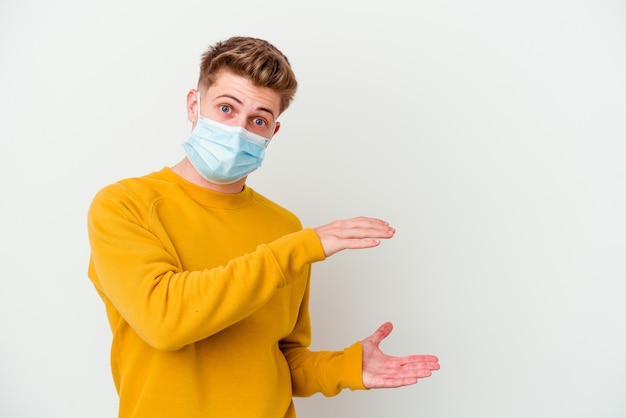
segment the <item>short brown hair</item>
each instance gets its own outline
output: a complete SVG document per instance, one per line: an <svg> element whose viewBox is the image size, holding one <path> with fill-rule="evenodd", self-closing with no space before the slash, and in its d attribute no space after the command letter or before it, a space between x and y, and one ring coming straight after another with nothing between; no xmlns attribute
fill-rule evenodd
<svg viewBox="0 0 626 418"><path fill-rule="evenodd" d="M297 90L297 81L287 57L273 45L266 41L258 38L236 36L214 44L203 54L200 66L200 74L198 82L199 87L208 88L216 82L215 77L222 69L226 69L236 74L249 79L257 86L270 88L281 96L280 111L281 113L289 107Z"/></svg>

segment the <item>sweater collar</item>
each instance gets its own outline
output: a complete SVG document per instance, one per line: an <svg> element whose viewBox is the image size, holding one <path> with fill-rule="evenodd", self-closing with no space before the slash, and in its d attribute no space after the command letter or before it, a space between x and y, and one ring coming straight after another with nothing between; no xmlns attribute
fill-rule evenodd
<svg viewBox="0 0 626 418"><path fill-rule="evenodd" d="M207 189L190 182L177 174L168 167L164 167L160 172L156 173L165 180L174 183L179 187L190 197L201 205L222 208L235 208L249 205L254 199L254 191L246 185L240 193L225 193Z"/></svg>

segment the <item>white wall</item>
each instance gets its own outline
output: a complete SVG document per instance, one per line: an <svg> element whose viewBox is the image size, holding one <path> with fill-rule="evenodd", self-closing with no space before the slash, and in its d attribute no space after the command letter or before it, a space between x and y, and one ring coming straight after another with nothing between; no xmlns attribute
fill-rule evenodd
<svg viewBox="0 0 626 418"><path fill-rule="evenodd" d="M386 218L399 230L395 238L376 249L341 253L314 267L312 311L315 349L339 349L372 333L379 324L390 319L397 327L382 347L391 354L432 353L440 356L442 370L417 385L403 389L344 393L334 398L315 397L297 400L300 417L408 417L481 418L550 417L626 417L626 262L626 143L626 5L618 0L545 1L452 0L363 2L316 1L305 4L286 0L219 2L181 0L174 2L4 0L0 5L0 221L2 282L0 289L0 417L108 418L116 415L116 398L107 362L110 337L103 307L86 275L88 255L85 216L90 199L100 187L124 177L144 174L180 160L182 143L189 131L184 108L186 91L195 86L199 56L209 44L232 35L253 35L271 40L290 57L301 84L294 106L287 111L262 169L250 178L250 185L298 213L307 227L340 218L364 215Z"/></svg>

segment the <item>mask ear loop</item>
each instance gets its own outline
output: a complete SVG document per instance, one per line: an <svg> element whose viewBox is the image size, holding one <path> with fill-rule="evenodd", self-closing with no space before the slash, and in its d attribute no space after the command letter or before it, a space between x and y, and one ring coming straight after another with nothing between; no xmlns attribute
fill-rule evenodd
<svg viewBox="0 0 626 418"><path fill-rule="evenodd" d="M185 138L189 137L189 136L193 130L193 124L190 126L185 123ZM198 115L196 118L196 123L197 125L199 118L200 120L200 91L197 91L198 101L198 107L197 112L198 110ZM186 120L189 121L189 119Z"/></svg>
<svg viewBox="0 0 626 418"><path fill-rule="evenodd" d="M198 121L200 117L200 93L201 92L197 91L197 117Z"/></svg>
<svg viewBox="0 0 626 418"><path fill-rule="evenodd" d="M197 93L197 120L196 125L200 117L200 94L198 90ZM185 124L185 137L189 137L190 135L193 130L193 123L191 126L186 124Z"/></svg>

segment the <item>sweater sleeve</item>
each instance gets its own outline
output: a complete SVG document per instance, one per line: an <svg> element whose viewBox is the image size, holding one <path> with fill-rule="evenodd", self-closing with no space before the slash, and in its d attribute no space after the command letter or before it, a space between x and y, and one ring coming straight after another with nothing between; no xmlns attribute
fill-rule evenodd
<svg viewBox="0 0 626 418"><path fill-rule="evenodd" d="M360 341L341 351L311 351L302 347L283 350L291 368L293 396L307 397L319 392L328 397L338 395L343 389L360 390L367 390L362 382L362 353Z"/></svg>
<svg viewBox="0 0 626 418"><path fill-rule="evenodd" d="M319 392L328 397L338 395L343 389L360 390L366 390L362 380L362 347L359 341L341 351L311 351L308 347L311 342L311 333L309 305L310 284L307 288L296 326L289 336L280 342L281 349L288 362L291 373L293 395L300 397L307 397Z"/></svg>
<svg viewBox="0 0 626 418"><path fill-rule="evenodd" d="M88 213L88 232L92 252L89 268L89 275L101 296L109 303L146 343L159 350L176 350L214 334L246 317L266 303L279 288L300 277L308 264L324 259L324 255L316 233L309 229L290 233L270 243L260 245L252 252L230 260L227 264L199 271L184 271L177 257L147 226L146 215L148 210L120 187L103 189L94 199Z"/></svg>

